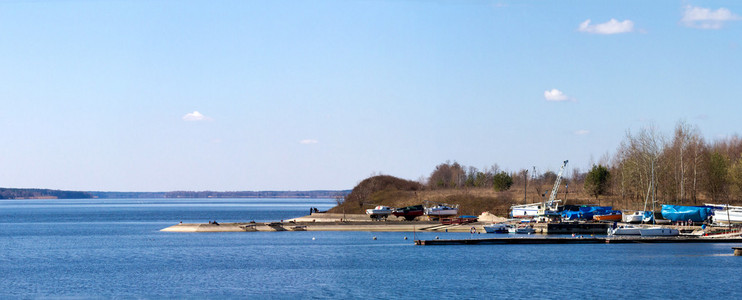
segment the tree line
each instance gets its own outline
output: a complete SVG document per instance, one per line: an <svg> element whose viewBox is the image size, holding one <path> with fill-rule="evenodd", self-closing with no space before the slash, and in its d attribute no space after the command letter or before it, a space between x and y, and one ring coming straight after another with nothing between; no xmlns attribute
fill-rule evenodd
<svg viewBox="0 0 742 300"><path fill-rule="evenodd" d="M686 204L699 205L701 201L724 202L739 202L742 197L742 140L737 136L725 137L709 142L702 137L698 128L681 121L677 123L671 135L665 135L658 131L656 127L646 127L635 133L628 132L614 155L607 164L611 174L610 188L611 192L627 202L647 199L651 192L649 188L653 178L657 199L666 204Z"/></svg>
<svg viewBox="0 0 742 300"><path fill-rule="evenodd" d="M504 171L500 170L496 164L481 171L475 167L468 167L461 165L457 162L452 162L448 161L438 165L427 180L427 186L433 189L446 188L478 187L483 188L493 188L498 191L507 190L512 186L514 181L512 175Z"/></svg>
<svg viewBox="0 0 742 300"><path fill-rule="evenodd" d="M0 188L0 199L17 199L40 198L74 199L83 199L92 198L93 196L86 192L43 189L29 189L7 188Z"/></svg>
<svg viewBox="0 0 742 300"><path fill-rule="evenodd" d="M75 199L100 198L333 198L339 195L342 196L349 194L350 190L324 190L302 191L229 191L225 192L207 191L183 191L161 192L112 192L90 191L70 191L43 189L0 188L0 199L17 199L40 198Z"/></svg>
<svg viewBox="0 0 742 300"><path fill-rule="evenodd" d="M586 194L596 198L605 195L628 206L643 202L654 194L656 201L666 204L699 205L704 201L737 204L742 202L742 139L736 135L709 141L705 140L697 127L682 121L677 123L671 134L663 134L655 127L646 127L635 133L628 131L613 156L607 155L585 172L576 168L564 174L565 184L582 188ZM549 191L544 188L555 181L557 175L551 171L535 174L527 169L511 172L502 171L497 164L486 168L467 167L456 162L448 161L436 166L427 179L421 182L430 189L466 188L470 187L491 188L497 191L507 190L514 184L520 186L528 179L528 188L541 197Z"/></svg>

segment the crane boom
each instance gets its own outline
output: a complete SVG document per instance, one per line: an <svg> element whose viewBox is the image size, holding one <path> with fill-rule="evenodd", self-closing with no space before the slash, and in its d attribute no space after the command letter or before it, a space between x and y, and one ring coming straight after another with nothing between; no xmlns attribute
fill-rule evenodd
<svg viewBox="0 0 742 300"><path fill-rule="evenodd" d="M555 181L555 183L550 195L549 199L545 206L554 209L557 207L553 207L558 191L562 178L563 172L569 160L565 160L562 165Z"/></svg>

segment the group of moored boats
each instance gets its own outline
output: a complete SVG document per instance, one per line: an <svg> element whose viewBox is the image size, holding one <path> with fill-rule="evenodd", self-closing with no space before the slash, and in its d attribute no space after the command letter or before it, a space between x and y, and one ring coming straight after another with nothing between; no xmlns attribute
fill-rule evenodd
<svg viewBox="0 0 742 300"><path fill-rule="evenodd" d="M683 221L688 220L689 225L692 221L701 222L707 221L712 224L723 224L742 223L742 207L716 204L706 204L702 206L689 206L663 205L662 216L672 221ZM653 236L677 236L681 234L678 229L659 226L653 226L645 227L628 224L609 228L608 235L630 235ZM654 214L650 211L637 211L632 214L625 217L623 221L627 223L654 222Z"/></svg>
<svg viewBox="0 0 742 300"><path fill-rule="evenodd" d="M687 221L698 222L705 222L711 224L725 224L742 223L742 206L734 206L718 204L705 204L700 206L662 205L661 214L663 218L672 222L683 222ZM644 210L634 211L630 213L623 212L619 210L613 210L612 207L566 205L564 206L559 206L560 210L555 213L560 215L562 221L571 220L586 220L607 221L631 223L653 223L655 216L654 211ZM535 218L541 215L539 212L542 208L543 203L532 203L534 204L514 205L511 208L511 218Z"/></svg>
<svg viewBox="0 0 742 300"><path fill-rule="evenodd" d="M713 204L698 206L662 205L661 214L662 220L655 219L654 176L654 170L652 165L652 182L647 193L643 210L626 213L608 206L574 205L563 205L561 200L556 199L563 171L568 161L564 161L556 179L548 201L528 204L512 205L510 217L517 219L528 219L541 222L588 222L593 221L614 223L608 230L608 235L673 236L681 235L677 228L658 226L660 222L666 224L710 224L714 225L742 223L742 206L736 206ZM519 227L503 223L484 226L487 232L497 233L512 232L524 226ZM651 210L647 210L648 203L652 204ZM633 225L633 223L642 223L642 225ZM619 222L623 222L619 227Z"/></svg>
<svg viewBox="0 0 742 300"><path fill-rule="evenodd" d="M402 217L410 221L416 218L424 215L437 218L443 217L454 216L458 214L458 205L438 204L429 206L417 205L400 208L392 208L388 206L376 206L375 208L366 210L366 214L375 220L386 219L388 216L393 215L397 217Z"/></svg>

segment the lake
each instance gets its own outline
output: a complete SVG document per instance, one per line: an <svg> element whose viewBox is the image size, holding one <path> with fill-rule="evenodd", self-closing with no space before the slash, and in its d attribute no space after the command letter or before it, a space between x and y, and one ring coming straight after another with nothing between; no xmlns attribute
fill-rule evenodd
<svg viewBox="0 0 742 300"><path fill-rule="evenodd" d="M0 298L279 298L516 298L742 298L739 282L742 258L732 256L731 244L642 244L413 246L413 233L391 232L292 232L184 233L158 231L181 221L185 223L215 220L219 222L274 221L307 215L311 206L324 210L335 205L333 199L85 199L81 200L0 200L0 275ZM469 233L417 233L416 238L470 238Z"/></svg>

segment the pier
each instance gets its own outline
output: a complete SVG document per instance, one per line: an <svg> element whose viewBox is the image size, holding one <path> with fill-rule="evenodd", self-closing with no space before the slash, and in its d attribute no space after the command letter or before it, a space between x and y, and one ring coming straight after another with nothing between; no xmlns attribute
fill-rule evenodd
<svg viewBox="0 0 742 300"><path fill-rule="evenodd" d="M638 243L738 243L742 244L742 237L720 238L688 237L681 236L679 237L513 237L497 238L475 239L445 239L423 240L415 240L415 245L419 245L423 246L430 245L475 245L508 244L615 244Z"/></svg>

